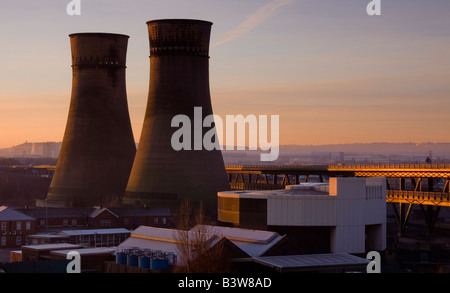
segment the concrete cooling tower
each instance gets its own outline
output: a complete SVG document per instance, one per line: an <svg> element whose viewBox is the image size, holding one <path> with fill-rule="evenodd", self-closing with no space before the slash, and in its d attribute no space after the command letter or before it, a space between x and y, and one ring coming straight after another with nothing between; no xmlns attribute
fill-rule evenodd
<svg viewBox="0 0 450 293"><path fill-rule="evenodd" d="M48 202L66 207L89 207L95 205L112 206L121 201L126 187L136 150L129 114L127 100L125 75L126 71L126 56L129 37L125 35L101 33L79 33L70 35L72 58L72 89L69 113L60 153L55 171L47 197Z"/></svg>
<svg viewBox="0 0 450 293"><path fill-rule="evenodd" d="M202 147L201 150L175 150L171 144L171 140L174 133L178 128L170 126L175 115L186 115L191 120L192 134L192 142L194 138L194 108L201 109L202 114L201 119L213 113L212 109L209 84L209 50L210 36L212 23L207 21L178 19L165 19L147 22L150 47L150 75L147 107L137 152L124 198L124 204L133 205L147 204L172 207L187 199L193 202L202 202L206 205L217 207L217 191L229 190L229 185L223 159L220 150L209 151ZM202 128L202 136L210 129Z"/></svg>

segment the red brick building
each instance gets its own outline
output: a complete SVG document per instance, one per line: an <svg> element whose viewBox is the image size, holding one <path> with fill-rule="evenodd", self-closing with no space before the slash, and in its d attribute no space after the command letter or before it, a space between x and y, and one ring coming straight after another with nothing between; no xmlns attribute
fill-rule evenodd
<svg viewBox="0 0 450 293"><path fill-rule="evenodd" d="M92 229L107 228L114 228L121 227L120 225L119 216L110 210L106 208L101 208L103 209L95 209L89 216L89 225Z"/></svg>
<svg viewBox="0 0 450 293"><path fill-rule="evenodd" d="M22 213L36 219L36 231L41 233L58 232L64 230L90 229L123 228L132 230L142 225L165 228L173 228L175 224L175 216L166 208L153 207L147 208L132 208L39 208L17 209Z"/></svg>
<svg viewBox="0 0 450 293"><path fill-rule="evenodd" d="M28 235L36 234L36 220L32 217L13 209L3 206L0 209L0 248L6 248L19 247L26 244L26 240Z"/></svg>
<svg viewBox="0 0 450 293"><path fill-rule="evenodd" d="M65 230L80 230L95 229L124 228L129 230L133 230L142 225L163 228L173 228L175 224L175 216L171 213L169 209L156 207L146 208L35 208L15 209L2 206L0 210L0 248L18 247L29 244L27 236L39 233L56 233Z"/></svg>
<svg viewBox="0 0 450 293"><path fill-rule="evenodd" d="M113 213L118 216L118 227L133 230L142 225L163 228L175 228L175 215L167 208L152 207L150 208L135 208L131 207L129 208L114 208L108 209Z"/></svg>
<svg viewBox="0 0 450 293"><path fill-rule="evenodd" d="M36 219L36 226L37 232L58 232L65 229L89 229L89 216L96 208L28 208L26 209L16 209L19 211L31 217Z"/></svg>

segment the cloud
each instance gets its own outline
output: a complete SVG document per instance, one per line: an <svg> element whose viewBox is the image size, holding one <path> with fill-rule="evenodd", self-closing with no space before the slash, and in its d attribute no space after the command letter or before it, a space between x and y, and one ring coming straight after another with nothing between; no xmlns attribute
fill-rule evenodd
<svg viewBox="0 0 450 293"><path fill-rule="evenodd" d="M234 29L226 33L223 39L213 44L212 47L218 46L233 40L237 39L243 35L256 27L263 22L269 18L280 8L292 2L294 0L276 0L269 3L262 7L252 14L248 16L246 20L241 24Z"/></svg>

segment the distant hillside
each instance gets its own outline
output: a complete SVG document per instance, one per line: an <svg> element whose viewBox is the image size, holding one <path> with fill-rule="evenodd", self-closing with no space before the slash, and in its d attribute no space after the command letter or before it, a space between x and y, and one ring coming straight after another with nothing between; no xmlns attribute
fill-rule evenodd
<svg viewBox="0 0 450 293"><path fill-rule="evenodd" d="M356 143L352 144L319 145L286 145L280 147L280 152L283 153L332 152L341 152L359 154L376 154L393 155L397 154L406 155L427 155L431 152L433 156L450 156L450 143Z"/></svg>
<svg viewBox="0 0 450 293"><path fill-rule="evenodd" d="M369 163L380 164L407 164L411 163L416 164L425 163L428 156L435 163L450 163L450 143L356 143L352 144L316 145L284 145L280 146L279 157L275 162L266 162L269 164L307 164L311 163L330 164L336 163L347 164L365 164ZM250 151L222 151L224 159L226 164L261 164L259 155L260 151Z"/></svg>
<svg viewBox="0 0 450 293"><path fill-rule="evenodd" d="M280 154L310 154L314 152L343 152L347 154L353 154L366 155L370 154L381 155L399 155L422 156L428 156L431 151L432 156L438 156L450 158L450 143L382 143L364 143L342 144L316 145L284 145L280 146ZM8 158L13 157L44 157L57 158L59 154L61 146L61 142L35 142L37 143L26 142L26 143L8 148L0 149L0 157L4 157ZM236 151L224 151L224 154L231 155L238 155L247 151ZM257 152L248 152L256 155Z"/></svg>
<svg viewBox="0 0 450 293"><path fill-rule="evenodd" d="M59 155L61 146L61 142L33 142L35 143L28 142L24 143L10 148L0 149L0 157L11 158L15 157L28 158L57 158Z"/></svg>

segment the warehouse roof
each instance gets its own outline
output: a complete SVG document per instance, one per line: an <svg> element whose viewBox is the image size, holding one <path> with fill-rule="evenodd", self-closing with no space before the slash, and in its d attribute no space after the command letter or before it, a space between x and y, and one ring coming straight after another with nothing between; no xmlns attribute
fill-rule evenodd
<svg viewBox="0 0 450 293"><path fill-rule="evenodd" d="M119 208L110 208L108 209L117 215L122 216L164 216L168 217L173 216L173 215L169 208L159 207L126 207L123 207Z"/></svg>
<svg viewBox="0 0 450 293"><path fill-rule="evenodd" d="M35 218L62 218L85 217L89 216L92 212L96 210L95 208L28 208L26 209L19 209L17 210L28 215Z"/></svg>
<svg viewBox="0 0 450 293"><path fill-rule="evenodd" d="M278 198L281 196L313 196L317 199L317 196L329 196L329 183L321 183L315 182L313 183L303 183L296 185L288 185L285 189L271 190L239 190L227 191L219 192L219 197L236 198L247 199L245 198L254 199L259 199Z"/></svg>
<svg viewBox="0 0 450 293"><path fill-rule="evenodd" d="M86 235L105 234L123 234L130 233L130 231L124 228L111 228L109 229L97 229L77 230L65 230L58 233L58 234L62 235L62 234L70 236Z"/></svg>
<svg viewBox="0 0 450 293"><path fill-rule="evenodd" d="M99 247L97 248L80 248L65 250L59 250L51 251L51 254L58 255L63 255L65 256L71 252L78 252L81 256L86 255L112 255L115 251L114 249L108 248Z"/></svg>
<svg viewBox="0 0 450 293"><path fill-rule="evenodd" d="M30 245L22 246L22 250L25 249L41 251L46 251L64 249L74 249L82 247L79 245L67 243L56 243L54 244L46 244L34 245Z"/></svg>
<svg viewBox="0 0 450 293"><path fill-rule="evenodd" d="M196 240L200 237L204 241L213 246L224 238L231 242L248 256L262 256L267 251L280 241L284 237L275 232L236 228L203 225L199 225L189 230L185 235L181 230L160 228L145 226L140 226L132 232L130 237L118 246L119 250L129 249L154 250L159 250L164 252L178 254L179 244L189 245L189 240Z"/></svg>
<svg viewBox="0 0 450 293"><path fill-rule="evenodd" d="M21 212L35 218L58 218L89 217L94 217L106 210L115 215L116 216L128 217L139 216L164 216L168 217L173 215L168 208L156 207L141 208L139 207L101 208L52 208L26 208L17 209L17 211Z"/></svg>
<svg viewBox="0 0 450 293"><path fill-rule="evenodd" d="M204 229L210 233L218 236L219 237L225 237L247 254L250 256L261 256L281 240L284 237L276 232L261 230L259 230L215 226L200 225L195 227L190 231L197 229Z"/></svg>
<svg viewBox="0 0 450 293"><path fill-rule="evenodd" d="M336 254L320 254L298 255L273 256L259 257L254 257L253 260L258 263L272 268L279 272L290 272L313 271L333 270L340 269L362 269L366 268L370 261L350 254L342 253Z"/></svg>
<svg viewBox="0 0 450 293"><path fill-rule="evenodd" d="M3 221L16 221L29 220L33 220L35 219L27 215L17 211L11 208L5 206L1 206L0 209L0 220Z"/></svg>
<svg viewBox="0 0 450 293"><path fill-rule="evenodd" d="M118 215L111 211L110 209L106 208L102 208L100 209L96 209L89 215L91 218L95 218L96 217L105 211L111 214L117 218L118 218Z"/></svg>

